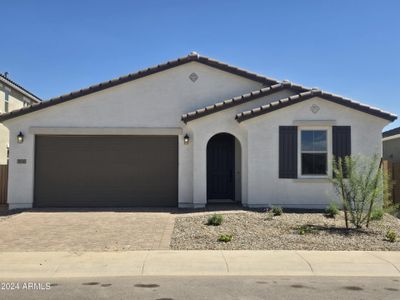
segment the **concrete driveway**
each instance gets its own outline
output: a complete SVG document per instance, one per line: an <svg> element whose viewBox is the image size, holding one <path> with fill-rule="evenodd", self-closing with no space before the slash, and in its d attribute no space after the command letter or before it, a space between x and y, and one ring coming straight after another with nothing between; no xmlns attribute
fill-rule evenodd
<svg viewBox="0 0 400 300"><path fill-rule="evenodd" d="M142 250L169 249L170 240L174 225L174 212L166 210L153 212L131 211L29 211L0 217L0 252L35 251L117 251Z"/></svg>

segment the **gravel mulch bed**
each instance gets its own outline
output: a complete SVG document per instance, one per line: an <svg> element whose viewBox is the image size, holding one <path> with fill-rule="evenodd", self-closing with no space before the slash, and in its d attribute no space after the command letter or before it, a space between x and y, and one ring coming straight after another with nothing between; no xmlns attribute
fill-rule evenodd
<svg viewBox="0 0 400 300"><path fill-rule="evenodd" d="M327 218L321 213L285 213L280 216L276 216L271 219L265 213L249 211L240 211L232 213L222 213L224 220L221 226L206 226L207 218L213 214L191 215L176 218L171 244L171 249L182 250L193 250L197 249L212 250L222 249L229 250L260 250L264 249L275 250L382 250L400 251L400 220L386 213L382 220L372 221L369 228L346 230L343 213L334 219ZM390 229L397 233L398 239L393 244L385 239L386 232ZM231 242L219 242L218 239L221 234L227 234L234 235ZM299 234L299 227L304 225L311 229L303 235Z"/></svg>

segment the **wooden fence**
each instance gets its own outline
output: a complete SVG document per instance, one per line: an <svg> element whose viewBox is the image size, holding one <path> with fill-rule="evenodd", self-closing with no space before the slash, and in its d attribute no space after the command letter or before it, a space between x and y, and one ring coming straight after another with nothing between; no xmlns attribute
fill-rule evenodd
<svg viewBox="0 0 400 300"><path fill-rule="evenodd" d="M5 206L7 203L7 194L8 176L8 165L0 165L0 207L3 206Z"/></svg>
<svg viewBox="0 0 400 300"><path fill-rule="evenodd" d="M8 165L0 165L0 206L5 206L7 203L7 195L8 177Z"/></svg>
<svg viewBox="0 0 400 300"><path fill-rule="evenodd" d="M396 162L396 163L389 161L385 160L384 162L383 160L383 166L384 170L388 175L389 178L391 182L390 186L391 190L391 197L395 203L400 203L400 162Z"/></svg>

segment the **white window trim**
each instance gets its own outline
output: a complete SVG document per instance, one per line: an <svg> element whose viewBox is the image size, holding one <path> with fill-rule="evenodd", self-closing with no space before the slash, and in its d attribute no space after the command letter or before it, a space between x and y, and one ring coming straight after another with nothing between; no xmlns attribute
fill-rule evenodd
<svg viewBox="0 0 400 300"><path fill-rule="evenodd" d="M10 97L11 89L10 91L6 90L4 94L4 112L7 113L10 111Z"/></svg>
<svg viewBox="0 0 400 300"><path fill-rule="evenodd" d="M332 173L332 168L331 164L332 158L332 127L330 126L299 126L297 135L298 141L298 147L297 151L298 159L298 164L297 168L298 172L298 178L301 179L315 179L319 178L324 179L330 178ZM325 175L302 175L301 148L301 132L304 130L323 130L327 132L327 174Z"/></svg>

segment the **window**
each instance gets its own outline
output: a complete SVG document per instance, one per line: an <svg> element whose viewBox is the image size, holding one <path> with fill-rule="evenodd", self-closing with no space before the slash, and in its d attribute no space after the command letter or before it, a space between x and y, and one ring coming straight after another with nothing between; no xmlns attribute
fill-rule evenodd
<svg viewBox="0 0 400 300"><path fill-rule="evenodd" d="M327 130L301 130L301 168L301 175L323 175L327 175L328 146L327 145Z"/></svg>
<svg viewBox="0 0 400 300"><path fill-rule="evenodd" d="M4 109L5 113L9 112L9 94L6 90L5 92L4 105Z"/></svg>

